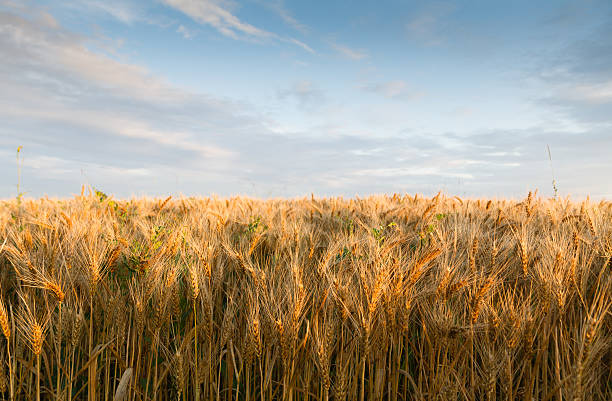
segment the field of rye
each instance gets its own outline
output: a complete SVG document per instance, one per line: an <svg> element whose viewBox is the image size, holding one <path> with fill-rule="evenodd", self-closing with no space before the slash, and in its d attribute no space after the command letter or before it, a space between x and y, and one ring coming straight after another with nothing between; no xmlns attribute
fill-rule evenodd
<svg viewBox="0 0 612 401"><path fill-rule="evenodd" d="M7 400L132 400L557 400L612 400L612 202L572 202L568 199L542 199L531 194L523 200L467 200L440 194L433 198L400 195L359 198L308 198L291 200L213 199L204 198L115 200L99 192L66 200L20 199L0 202L0 328L0 395Z"/></svg>

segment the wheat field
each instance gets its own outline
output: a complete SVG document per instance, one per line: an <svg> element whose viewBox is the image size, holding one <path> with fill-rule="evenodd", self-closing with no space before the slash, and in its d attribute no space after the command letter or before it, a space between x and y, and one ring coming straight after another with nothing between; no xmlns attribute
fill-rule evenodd
<svg viewBox="0 0 612 401"><path fill-rule="evenodd" d="M402 195L355 198L313 198L274 200L196 198L115 200L98 191L68 199L4 200L0 209L0 326L0 391L6 400L262 400L612 400L612 203L540 198L530 193L524 200L471 200L439 194L432 198Z"/></svg>

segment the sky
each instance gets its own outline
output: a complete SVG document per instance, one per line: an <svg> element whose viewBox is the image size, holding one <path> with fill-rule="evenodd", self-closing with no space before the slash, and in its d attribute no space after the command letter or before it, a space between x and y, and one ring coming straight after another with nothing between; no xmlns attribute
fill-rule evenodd
<svg viewBox="0 0 612 401"><path fill-rule="evenodd" d="M248 196L261 198L315 196L362 196L385 193L443 193L471 197L524 197L530 189L545 197L553 196L553 178L560 196L612 199L612 0L456 1L125 0L0 0L0 172L0 198L15 197L20 171L22 192L28 197L71 197L85 184L120 198L136 196ZM18 162L16 150L22 146Z"/></svg>

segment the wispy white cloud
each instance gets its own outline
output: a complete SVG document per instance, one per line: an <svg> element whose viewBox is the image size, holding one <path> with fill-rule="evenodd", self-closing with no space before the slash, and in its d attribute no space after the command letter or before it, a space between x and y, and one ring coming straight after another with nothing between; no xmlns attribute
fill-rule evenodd
<svg viewBox="0 0 612 401"><path fill-rule="evenodd" d="M198 153L200 156L212 159L219 159L228 158L234 156L234 152L217 146L202 143L196 139L194 134L182 132L176 132L160 131L155 129L144 123L139 122L135 123L133 121L131 126L122 125L121 129L118 126L116 132L121 135L132 138L145 140L154 142L160 145Z"/></svg>
<svg viewBox="0 0 612 401"><path fill-rule="evenodd" d="M409 36L420 41L426 45L439 45L443 43L447 40L446 33L447 26L446 17L454 11L455 7L453 4L446 2L431 2L423 9L409 19L405 26Z"/></svg>
<svg viewBox="0 0 612 401"><path fill-rule="evenodd" d="M316 53L311 47L304 43L294 38L282 38L281 40L286 42L294 44L300 47L308 52L312 54L314 54Z"/></svg>
<svg viewBox="0 0 612 401"><path fill-rule="evenodd" d="M57 157L45 155L26 156L23 160L23 167L28 168L45 178L54 178L65 175L76 174L82 169L103 171L110 176L114 178L119 177L136 177L151 176L154 172L148 168L126 168L106 165L94 162L78 163L73 160Z"/></svg>
<svg viewBox="0 0 612 401"><path fill-rule="evenodd" d="M384 177L422 176L434 176L454 178L473 179L474 175L467 173L458 173L450 171L445 171L441 168L431 166L433 167L406 167L384 168L380 168L357 170L352 175L361 176Z"/></svg>
<svg viewBox="0 0 612 401"><path fill-rule="evenodd" d="M321 106L325 101L325 95L323 91L315 85L315 83L309 80L296 81L290 88L288 88L277 92L277 95L280 100L285 100L292 99L296 100L300 108L307 110L312 110Z"/></svg>
<svg viewBox="0 0 612 401"><path fill-rule="evenodd" d="M58 28L59 24L57 20L50 14L46 12L42 11L40 14L39 21L41 21L42 25L53 28Z"/></svg>
<svg viewBox="0 0 612 401"><path fill-rule="evenodd" d="M366 157L371 156L378 154L379 154L385 150L386 149L378 147L380 148L364 149L353 149L348 152L357 156L362 156Z"/></svg>
<svg viewBox="0 0 612 401"><path fill-rule="evenodd" d="M242 21L227 9L227 3L222 1L208 0L163 0L164 3L182 12L200 23L210 25L223 34L232 38L237 39L242 35L262 39L274 37L273 33L264 30Z"/></svg>
<svg viewBox="0 0 612 401"><path fill-rule="evenodd" d="M583 131L600 126L612 128L612 68L612 14L611 3L603 3L598 5L602 11L597 13L600 22L569 43L564 42L555 50L543 53L537 58L539 64L535 72L532 70L526 71L531 81L541 85L539 92L543 93L538 104L543 105L555 113L555 121L564 120ZM584 23L572 20L572 24L582 27Z"/></svg>
<svg viewBox="0 0 612 401"><path fill-rule="evenodd" d="M191 39L195 36L195 32L187 28L183 25L182 24L177 28L176 32L181 34L185 39Z"/></svg>
<svg viewBox="0 0 612 401"><path fill-rule="evenodd" d="M285 5L284 0L265 0L260 2L260 4L270 9L276 13L284 22L298 31L302 33L306 33L310 30L306 25L298 21L288 10Z"/></svg>
<svg viewBox="0 0 612 401"><path fill-rule="evenodd" d="M159 101L171 101L184 100L187 94L170 86L160 79L151 75L147 69L139 65L118 61L87 49L85 37L72 34L59 27L55 20L44 19L42 24L38 21L0 12L0 49L4 55L11 55L4 64L5 68L21 66L25 69L20 73L33 72L43 67L34 63L43 63L48 71L81 80L81 83L94 83L99 87L104 88L113 92L143 99L155 99ZM39 75L41 80L48 74Z"/></svg>
<svg viewBox="0 0 612 401"><path fill-rule="evenodd" d="M459 106L454 108L453 108L450 113L455 116L460 116L467 117L475 114L475 109L471 107L465 106Z"/></svg>
<svg viewBox="0 0 612 401"><path fill-rule="evenodd" d="M513 151L515 152L498 151L496 152L491 152L483 153L484 156L493 157L497 157L516 156L521 156L522 154L521 152Z"/></svg>
<svg viewBox="0 0 612 401"><path fill-rule="evenodd" d="M608 81L595 84L576 84L562 89L558 95L560 97L571 100L582 101L593 104L612 103L612 81Z"/></svg>
<svg viewBox="0 0 612 401"><path fill-rule="evenodd" d="M333 42L329 45L340 54L350 59L355 60L361 60L368 57L368 53L363 49L353 49L346 46Z"/></svg>
<svg viewBox="0 0 612 401"><path fill-rule="evenodd" d="M93 16L97 20L110 18L125 24L131 25L138 22L143 22L163 26L167 25L167 20L164 24L160 19L149 14L148 10L149 8L145 2L137 0L57 0L52 3L53 8L58 7L66 11L72 12L80 17L87 16ZM31 2L23 2L26 8L30 10L36 10L28 5Z"/></svg>
<svg viewBox="0 0 612 401"><path fill-rule="evenodd" d="M99 29L109 20L122 23L134 28L139 24L153 25L165 29L174 27L178 25L176 19L161 13L156 12L156 4L158 0L153 2L138 0L55 0L49 4L44 8L53 12L61 10L62 18L73 18L81 21L84 25L88 23L93 24L95 29ZM22 13L39 13L43 8L32 5L33 1L22 1L19 7L13 6L11 8ZM0 4L6 3L8 0L0 0Z"/></svg>
<svg viewBox="0 0 612 401"><path fill-rule="evenodd" d="M315 53L311 47L301 41L291 37L284 37L277 34L254 26L240 19L230 11L230 6L226 1L220 0L162 0L165 4L183 13L199 23L211 26L224 35L234 39L275 40L293 44L311 53Z"/></svg>
<svg viewBox="0 0 612 401"><path fill-rule="evenodd" d="M130 24L144 17L142 11L133 4L128 2L122 1L121 2L105 0L106 1L94 0L79 0L81 5L95 11L105 13L124 23Z"/></svg>
<svg viewBox="0 0 612 401"><path fill-rule="evenodd" d="M403 80L394 80L396 81L391 81L376 83L369 83L361 85L361 89L367 92L375 93L389 99L406 100L418 98L423 96L424 92L413 89Z"/></svg>
<svg viewBox="0 0 612 401"><path fill-rule="evenodd" d="M155 128L152 124L134 114L126 113L120 110L107 111L103 109L82 107L71 104L64 104L54 101L37 100L46 90L32 90L32 96L16 98L12 105L7 105L0 114L7 118L26 118L35 121L43 121L48 124L70 126L86 132L106 133L116 137L123 137L157 145L170 152L180 150L189 152L208 159L222 160L234 157L234 153L230 150L199 140L196 134L192 132L179 131L170 128L166 129ZM14 88L26 93L28 88ZM149 107L157 107L152 99ZM0 88L5 87L4 83L0 82ZM194 96L191 101L198 101Z"/></svg>

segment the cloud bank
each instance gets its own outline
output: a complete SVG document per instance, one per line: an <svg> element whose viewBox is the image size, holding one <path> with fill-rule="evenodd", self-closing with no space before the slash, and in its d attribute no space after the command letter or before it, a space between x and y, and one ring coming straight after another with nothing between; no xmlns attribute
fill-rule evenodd
<svg viewBox="0 0 612 401"><path fill-rule="evenodd" d="M355 105L349 97L340 98L316 76L290 75L286 82L270 89L272 101L288 105L294 115L305 116L310 125L295 124L257 104L179 87L126 56L120 48L110 53L100 46L100 39L71 31L46 11L16 7L0 8L0 104L0 167L8 178L0 182L0 196L15 196L17 175L14 149L23 144L23 187L30 196L51 195L65 196L78 191L85 182L121 197L134 194L165 195L169 193L271 196L334 195L361 195L383 192L435 193L440 189L463 196L520 196L537 187L542 195L552 195L552 174L545 146L551 147L555 179L562 194L612 197L607 175L611 169L612 129L612 59L608 51L612 29L608 19L588 35L542 57L529 77L547 90L531 102L572 125L572 130L555 129L543 124L517 129L481 129L459 134L451 129L434 131L418 128L418 120L403 119L401 113L435 97L426 89L416 89L408 79L386 79L380 75L353 79L350 94L369 101ZM177 0L169 4L201 24L209 25L230 38L289 41L237 18L228 2L193 2ZM113 16L126 24L137 24L136 12ZM343 55L355 61L367 57L367 53L353 50ZM168 32L189 35L191 31L176 24ZM470 118L478 118L479 110L465 106L454 111L469 110ZM384 125L386 116L396 117L394 124ZM379 124L359 125L366 120L383 121Z"/></svg>

